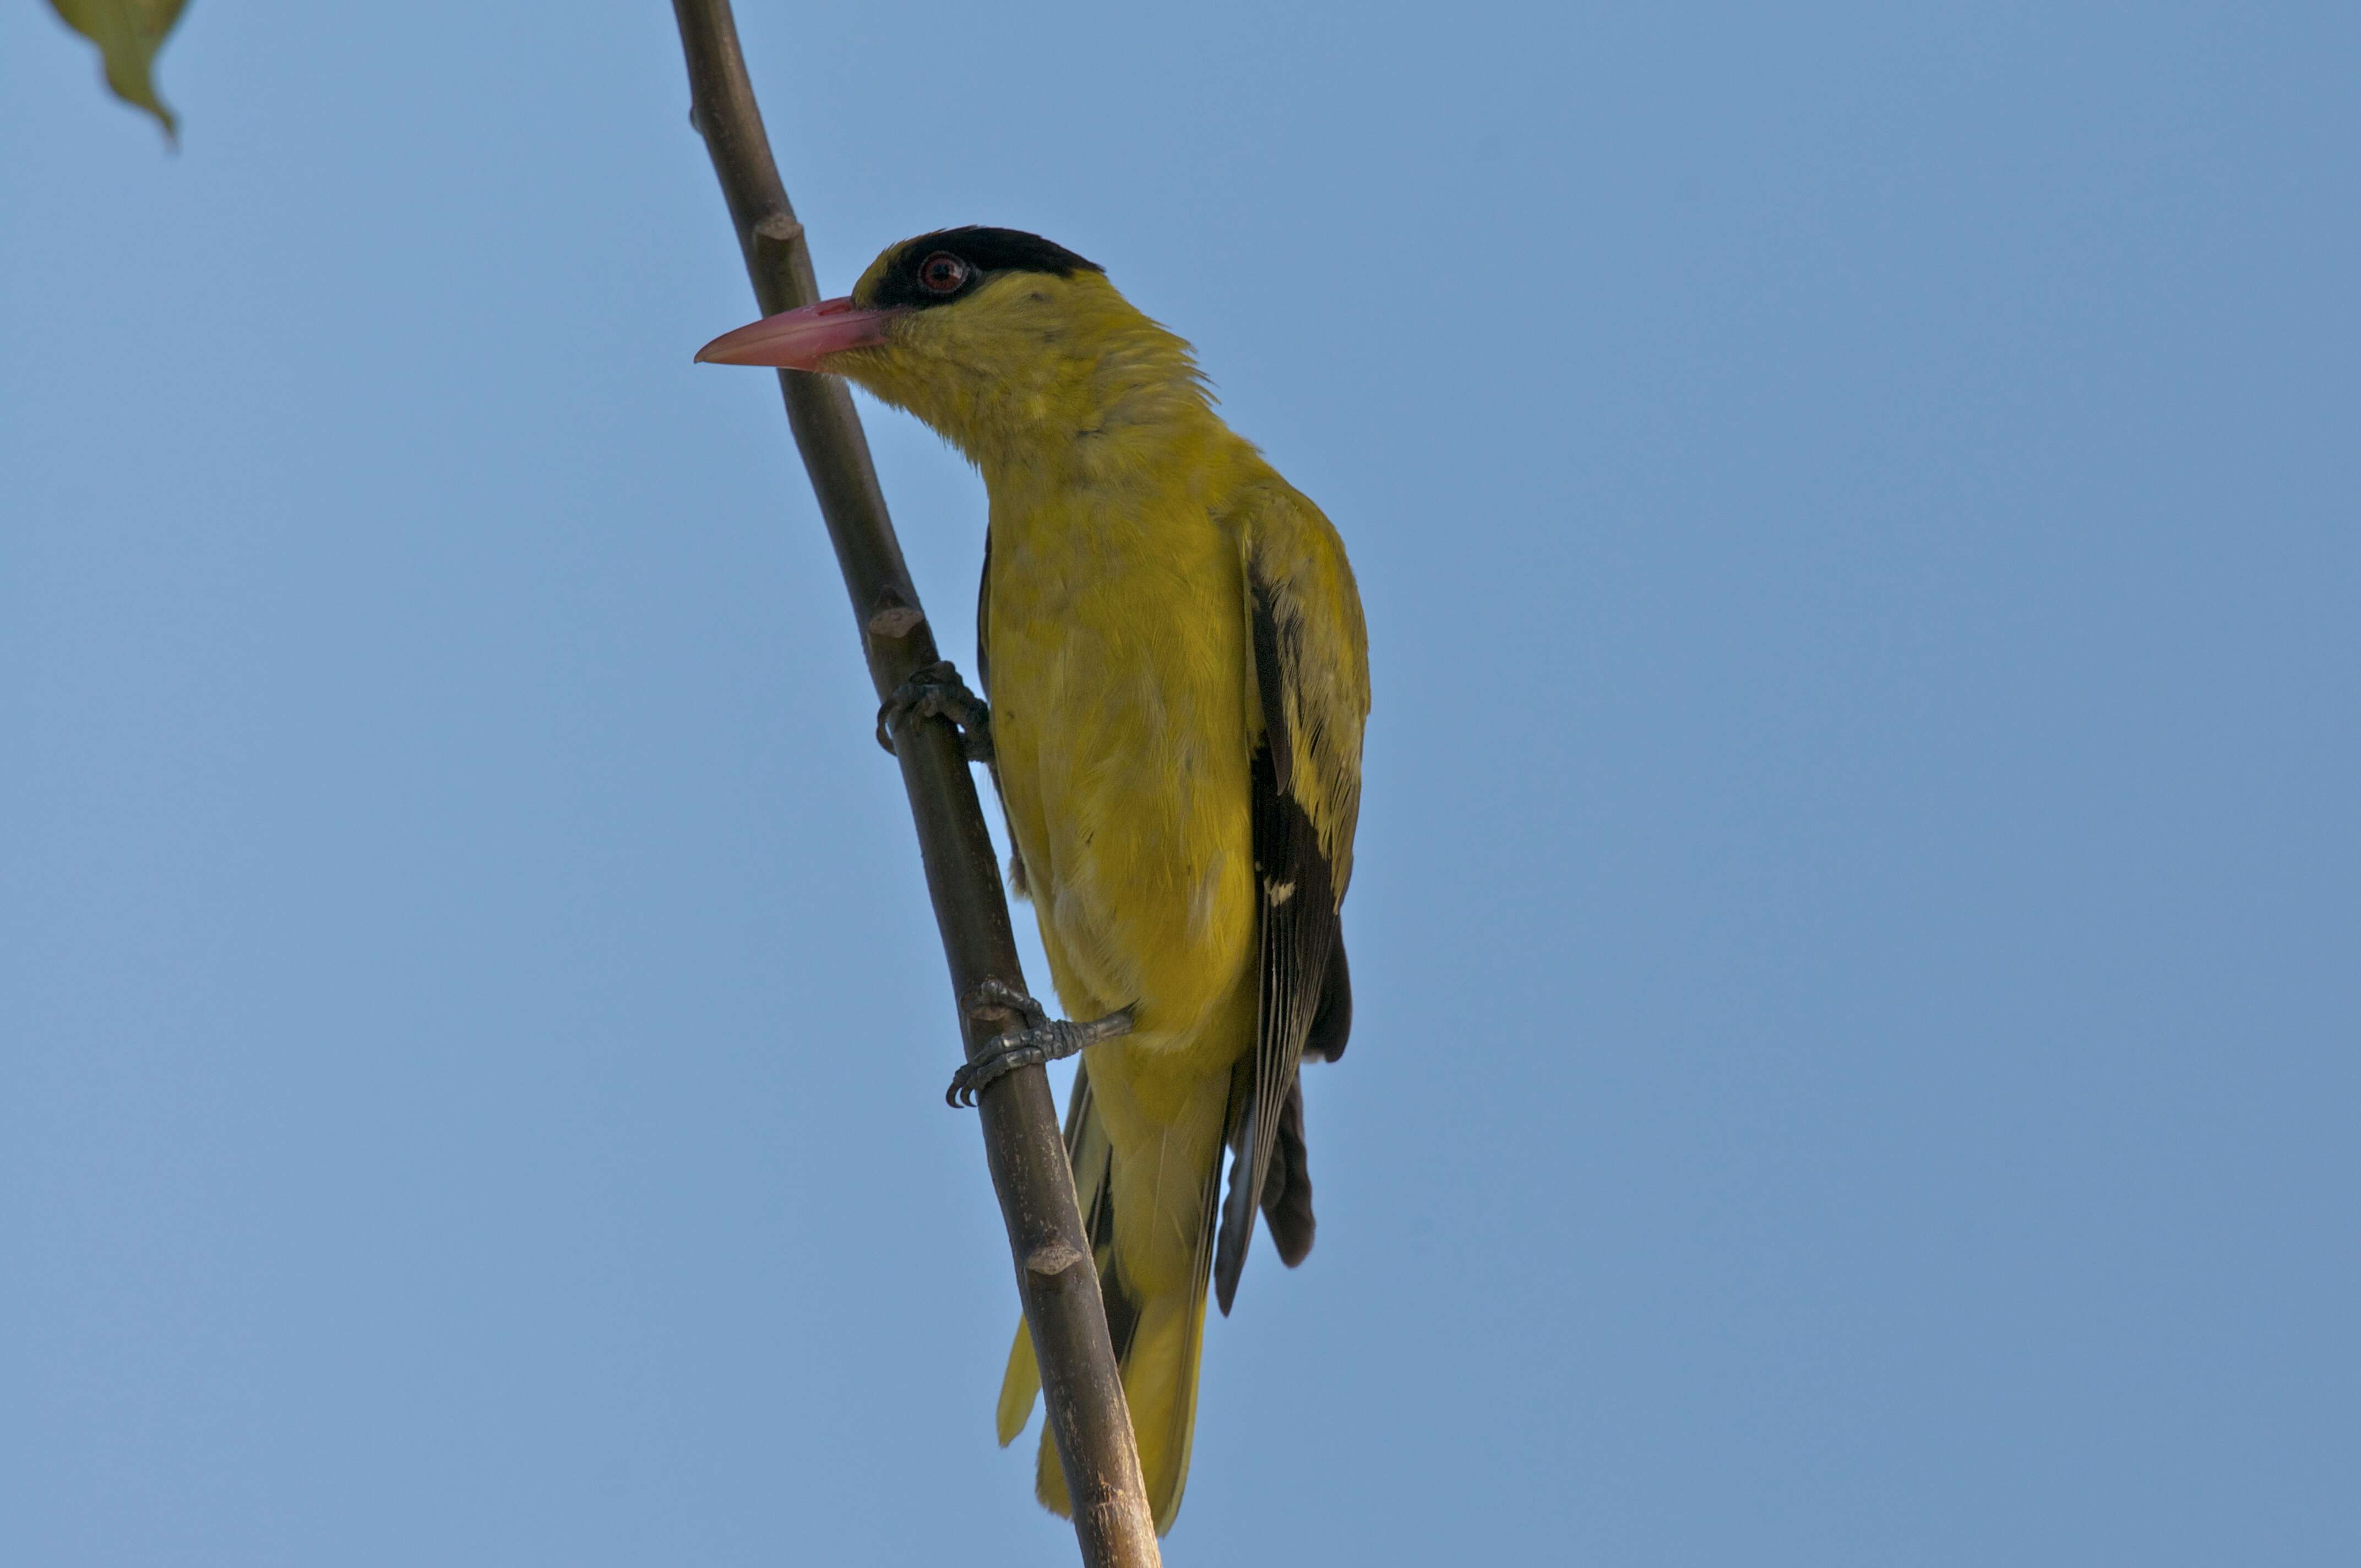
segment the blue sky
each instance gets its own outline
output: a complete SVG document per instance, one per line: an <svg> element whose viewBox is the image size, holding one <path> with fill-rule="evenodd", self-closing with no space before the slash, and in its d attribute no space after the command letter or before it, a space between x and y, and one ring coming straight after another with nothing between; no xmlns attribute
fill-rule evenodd
<svg viewBox="0 0 2361 1568"><path fill-rule="evenodd" d="M1321 1243L1293 1274L1262 1252L1209 1344L1195 1469L1168 1562L1879 1564L2351 1562L2361 1551L2355 1046L2361 1018L2361 592L2355 14L2307 5L1002 7L746 5L741 21L775 145L831 291L891 239L960 221L1032 227L1078 249L1199 347L1230 418L1341 526L1368 603L1377 700L1349 933L1359 1003L1353 1053L1308 1083ZM159 67L184 148L98 92L88 50L33 5L0 23L0 1512L10 1560L46 1564L1049 1563L1072 1550L990 1427L1015 1296L972 1119L939 1103L956 1046L915 853L830 561L767 377L688 363L752 310L661 5L314 7L196 0ZM931 433L865 403L887 493L946 645L968 647L983 493Z"/></svg>

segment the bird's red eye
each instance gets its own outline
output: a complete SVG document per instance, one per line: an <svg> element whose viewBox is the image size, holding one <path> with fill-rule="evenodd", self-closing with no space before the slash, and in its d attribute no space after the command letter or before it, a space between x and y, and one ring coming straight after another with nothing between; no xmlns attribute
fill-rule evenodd
<svg viewBox="0 0 2361 1568"><path fill-rule="evenodd" d="M971 270L967 263L950 253L938 252L928 257L917 268L917 278L921 286L933 294L948 294L957 291L969 279Z"/></svg>

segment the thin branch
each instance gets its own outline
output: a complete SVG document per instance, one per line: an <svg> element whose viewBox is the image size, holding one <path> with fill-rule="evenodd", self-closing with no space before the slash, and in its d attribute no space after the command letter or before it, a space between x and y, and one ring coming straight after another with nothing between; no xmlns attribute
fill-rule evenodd
<svg viewBox="0 0 2361 1568"><path fill-rule="evenodd" d="M1154 1568L1160 1559L1100 1292L1046 1073L1037 1066L1009 1074L982 1095L981 1124L1042 1377L1048 1418L1068 1483L1083 1561L1093 1568ZM779 373L787 413L840 563L879 698L939 658L881 495L862 429L841 379L785 369ZM768 316L819 299L807 247L776 170L746 71L729 0L674 0L692 91L692 122L703 134L733 220L762 313ZM960 740L951 725L907 716L894 733L957 1006L989 978L1022 989L1023 978L992 844ZM961 1018L969 1060L1016 1021L1006 1014Z"/></svg>

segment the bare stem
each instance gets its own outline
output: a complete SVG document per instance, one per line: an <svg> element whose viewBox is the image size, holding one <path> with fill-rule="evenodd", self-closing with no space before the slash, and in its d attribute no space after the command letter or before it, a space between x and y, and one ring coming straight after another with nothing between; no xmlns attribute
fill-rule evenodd
<svg viewBox="0 0 2361 1568"><path fill-rule="evenodd" d="M1047 1076L1036 1066L1012 1072L983 1094L980 1113L991 1174L1002 1206L1024 1308L1040 1367L1049 1420L1070 1490L1082 1560L1093 1568L1153 1568L1160 1560L1126 1408ZM881 699L939 656L900 552L858 417L840 378L783 369L779 374L787 413L842 571L875 690ZM729 0L674 0L692 91L692 121L704 137L730 212L762 313L774 313L818 300L808 248L774 165L747 74ZM949 969L954 1007L990 979L1024 987L994 854L969 767L951 725L906 718L894 736ZM961 1017L965 1054L972 1061L1012 1020Z"/></svg>

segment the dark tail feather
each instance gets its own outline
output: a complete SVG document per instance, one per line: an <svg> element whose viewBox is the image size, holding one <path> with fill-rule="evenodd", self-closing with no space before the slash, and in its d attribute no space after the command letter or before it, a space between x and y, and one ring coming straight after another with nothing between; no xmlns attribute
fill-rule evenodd
<svg viewBox="0 0 2361 1568"><path fill-rule="evenodd" d="M1336 1061L1344 1054L1352 1025L1352 1002L1349 971L1340 924L1333 941L1319 1001L1303 1045L1303 1058Z"/></svg>
<svg viewBox="0 0 2361 1568"><path fill-rule="evenodd" d="M1290 1268L1301 1264L1312 1249L1316 1227L1303 1125L1301 1080L1300 1075L1290 1085L1281 1111L1272 1159L1259 1205L1282 1262Z"/></svg>
<svg viewBox="0 0 2361 1568"><path fill-rule="evenodd" d="M1251 1213L1258 1206L1284 1263L1291 1268L1301 1263L1312 1247L1316 1227L1306 1154L1300 1069L1290 1079L1273 1134L1262 1190L1251 1206L1241 1188L1249 1166L1254 1063L1242 1063L1233 1089L1232 1159L1228 1192L1220 1224L1214 1270L1215 1297L1224 1313L1230 1310L1251 1232ZM1316 1006L1306 1033L1301 1060L1334 1060L1344 1053L1353 1020L1350 979L1340 924L1333 937Z"/></svg>

